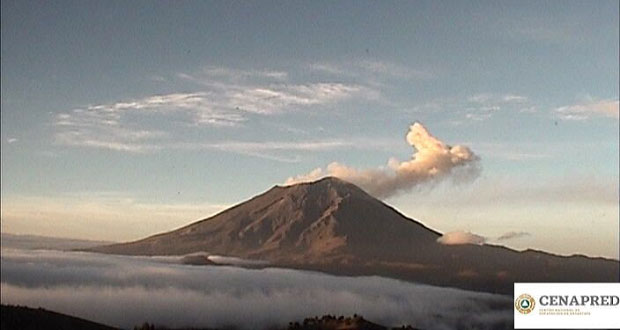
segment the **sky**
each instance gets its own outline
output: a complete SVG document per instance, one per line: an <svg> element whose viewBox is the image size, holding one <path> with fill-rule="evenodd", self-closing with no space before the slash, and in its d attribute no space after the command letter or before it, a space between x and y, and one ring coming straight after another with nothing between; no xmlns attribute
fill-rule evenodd
<svg viewBox="0 0 620 330"><path fill-rule="evenodd" d="M455 170L417 182L392 194L379 196L402 212L438 231L470 234L489 243L568 254L576 253L618 258L619 8L618 1L419 1L403 2L343 1L266 1L100 2L66 1L43 2L8 0L1 3L1 193L2 232L123 241L165 231L208 216L319 167L325 173L332 162L361 171L394 173L394 164L409 165L417 150L407 137L411 125L417 122L446 147L463 146L475 156L476 171L463 180Z"/></svg>

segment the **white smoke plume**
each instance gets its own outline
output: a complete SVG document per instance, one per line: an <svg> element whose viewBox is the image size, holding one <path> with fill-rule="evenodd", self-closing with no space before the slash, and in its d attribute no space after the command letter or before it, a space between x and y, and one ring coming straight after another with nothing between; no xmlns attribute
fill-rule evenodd
<svg viewBox="0 0 620 330"><path fill-rule="evenodd" d="M410 160L402 162L394 158L390 158L385 168L359 170L336 162L329 164L325 170L318 168L306 174L288 178L285 184L314 181L326 176L334 176L357 185L372 195L378 198L387 198L402 192L407 191L420 184L440 180L452 175L456 179L469 179L474 178L479 174L478 157L468 147L460 145L450 146L431 135L423 125L417 122L412 125L406 137L407 141L415 150Z"/></svg>
<svg viewBox="0 0 620 330"><path fill-rule="evenodd" d="M445 245L457 245L470 244L481 245L486 242L486 238L482 236L474 234L470 232L460 231L456 231L445 233L437 239L437 243L438 242Z"/></svg>

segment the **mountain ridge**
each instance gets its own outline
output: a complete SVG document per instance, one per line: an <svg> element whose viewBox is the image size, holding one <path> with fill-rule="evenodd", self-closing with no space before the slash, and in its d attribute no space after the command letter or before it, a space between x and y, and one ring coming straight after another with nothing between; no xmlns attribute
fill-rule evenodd
<svg viewBox="0 0 620 330"><path fill-rule="evenodd" d="M333 177L327 177L317 181L286 186L277 186L217 214L165 233L155 235L133 242L110 245L87 249L94 252L137 255L181 255L197 252L265 260L274 266L323 271L329 273L349 275L377 275L430 284L506 293L511 292L513 281L617 281L620 267L617 261L577 256L563 257L544 252L526 251L519 252L500 245L443 245L436 241L442 235L416 220L406 217L389 205L371 196L355 185Z"/></svg>
<svg viewBox="0 0 620 330"><path fill-rule="evenodd" d="M357 248L389 258L388 254L371 249L365 241L375 242L378 247L383 239L377 236L387 238L400 237L401 242L409 239L399 235L398 230L416 231L415 236L427 242L434 242L441 234L412 219L406 217L390 206L374 198L353 184L332 177L328 177L311 183L305 183L289 186L275 186L265 192L236 205L213 216L192 223L168 232L157 234L135 242L110 245L102 252L113 252L118 251L122 254L183 254L201 251L225 254L232 252L237 256L245 257L262 256L273 257L274 249L284 247L320 253L330 251L352 244L357 244ZM217 243L203 244L197 243L189 247L179 247L180 241L176 240L170 244L158 243L154 241L171 235L182 236L185 242L198 238L202 240L206 235L214 232L213 226L225 230L224 237L220 231ZM380 213L370 217L360 214L359 210ZM128 244L143 245L136 250L128 251ZM416 227L406 226L407 221ZM378 228L387 224L388 228Z"/></svg>

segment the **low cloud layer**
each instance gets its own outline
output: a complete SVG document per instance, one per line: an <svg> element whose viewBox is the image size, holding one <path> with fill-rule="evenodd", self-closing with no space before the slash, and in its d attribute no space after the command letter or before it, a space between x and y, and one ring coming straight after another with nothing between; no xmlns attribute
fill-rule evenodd
<svg viewBox="0 0 620 330"><path fill-rule="evenodd" d="M445 245L454 245L473 244L480 245L485 243L487 239L485 237L468 232L462 231L455 231L451 232L445 233L437 239L438 242Z"/></svg>
<svg viewBox="0 0 620 330"><path fill-rule="evenodd" d="M423 125L417 122L410 126L406 140L415 150L410 160L402 162L394 158L389 159L387 166L376 169L359 170L336 162L329 164L325 170L318 168L306 174L288 178L285 184L313 181L325 176L334 176L358 185L374 196L380 198L387 198L402 192L407 191L420 184L440 180L451 177L457 180L470 180L478 176L479 170L478 163L479 157L472 152L468 147L460 145L450 146L431 135Z"/></svg>
<svg viewBox="0 0 620 330"><path fill-rule="evenodd" d="M288 322L326 313L350 315L357 313L373 321L389 325L410 324L425 329L484 328L509 328L513 322L510 297L414 284L378 277L340 277L311 272L269 268L259 270L220 266L191 266L178 264L179 257L131 257L56 251L32 251L3 249L1 259L2 272L1 297L3 303L42 307L120 327L130 328L145 321L175 327L216 327L228 325L254 328L271 325L286 325Z"/></svg>
<svg viewBox="0 0 620 330"><path fill-rule="evenodd" d="M453 231L445 233L437 239L438 242L445 245L454 245L473 244L480 245L486 243L488 240L503 241L513 240L525 237L531 236L530 233L521 231L517 232L513 231L505 233L494 239L475 234L465 231Z"/></svg>

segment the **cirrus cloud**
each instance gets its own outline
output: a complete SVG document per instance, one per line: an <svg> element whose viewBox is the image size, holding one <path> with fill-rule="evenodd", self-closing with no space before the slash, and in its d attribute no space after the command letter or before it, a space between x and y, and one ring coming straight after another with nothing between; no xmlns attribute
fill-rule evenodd
<svg viewBox="0 0 620 330"><path fill-rule="evenodd" d="M577 104L559 107L555 109L555 113L561 118L567 120L585 120L594 117L605 117L618 119L620 114L619 105L619 99L606 99L604 100L593 100Z"/></svg>
<svg viewBox="0 0 620 330"><path fill-rule="evenodd" d="M371 100L379 98L379 92L365 85L335 81L305 81L292 82L288 80L288 73L283 71L257 70L243 70L220 67L207 67L197 73L189 74L183 73L176 75L181 81L192 84L195 90L190 92L174 92L122 100L115 102L89 105L56 114L53 120L55 142L60 145L104 149L126 152L150 152L177 147L174 143L199 145L201 141L190 141L183 137L182 131L238 127L248 124L250 118L281 115L287 113L328 108L339 103L355 99Z"/></svg>

